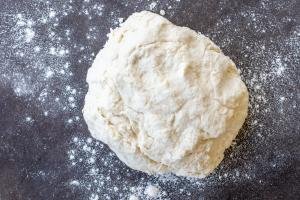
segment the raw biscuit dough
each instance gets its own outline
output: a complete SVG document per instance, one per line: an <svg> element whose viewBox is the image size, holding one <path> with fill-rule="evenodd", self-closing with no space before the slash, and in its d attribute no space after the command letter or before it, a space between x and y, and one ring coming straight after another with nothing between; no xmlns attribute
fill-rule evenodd
<svg viewBox="0 0 300 200"><path fill-rule="evenodd" d="M221 52L220 48L213 43L210 39L186 27L178 27L163 17L147 11L143 11L131 15L120 27L110 31L109 38L103 49L98 54L92 66L88 71L87 80L89 87L83 111L84 118L93 137L104 142L116 153L119 158L131 168L149 173L173 173L182 176L205 177L216 168L223 158L224 150L229 147L242 125L247 115L248 103L248 91L240 77L236 67L232 60Z"/></svg>

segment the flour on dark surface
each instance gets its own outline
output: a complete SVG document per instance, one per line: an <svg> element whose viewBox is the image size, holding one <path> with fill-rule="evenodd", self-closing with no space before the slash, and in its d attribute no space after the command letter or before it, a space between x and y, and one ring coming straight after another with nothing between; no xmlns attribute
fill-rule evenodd
<svg viewBox="0 0 300 200"><path fill-rule="evenodd" d="M176 0L156 1L152 0L122 1L89 0L47 1L34 0L26 2L18 1L0 2L0 57L2 61L0 65L0 122L0 199L86 199L91 200L114 199L198 199L235 198L239 199L264 198L293 198L299 195L299 137L299 89L300 43L299 2L295 0L285 1L192 1ZM250 102L249 115L242 130L230 149L226 153L225 158L216 171L204 179L186 178L169 175L150 176L127 168L107 146L91 137L83 120L81 111L87 87L85 81L87 70L107 39L106 34L125 20L131 13L143 10L150 10L164 16L177 25L189 27L211 38L236 64L250 92Z"/></svg>

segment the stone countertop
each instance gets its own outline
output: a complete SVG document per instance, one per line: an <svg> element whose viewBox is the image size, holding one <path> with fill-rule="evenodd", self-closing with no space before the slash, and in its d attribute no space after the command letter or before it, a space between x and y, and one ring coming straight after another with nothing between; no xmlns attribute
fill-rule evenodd
<svg viewBox="0 0 300 200"><path fill-rule="evenodd" d="M47 199L83 199L96 200L109 199L148 198L144 192L146 185L155 185L159 190L159 199L295 199L300 196L299 147L300 117L299 113L300 75L300 3L296 0L285 1L281 0L242 1L182 0L151 1L143 0L132 1L118 0L89 0L43 1L39 0L23 1L0 1L0 112L0 200ZM110 29L115 27L132 13L140 10L149 10L161 14L177 25L189 27L211 38L237 65L250 93L249 117L234 144L226 153L225 158L216 171L205 179L190 179L173 176L150 176L128 168L102 143L91 138L81 113L87 88L86 73L98 51L103 47Z"/></svg>

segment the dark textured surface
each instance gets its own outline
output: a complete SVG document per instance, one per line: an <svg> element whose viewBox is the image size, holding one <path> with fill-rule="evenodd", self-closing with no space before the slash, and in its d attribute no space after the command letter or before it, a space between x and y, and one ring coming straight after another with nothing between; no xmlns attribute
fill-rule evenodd
<svg viewBox="0 0 300 200"><path fill-rule="evenodd" d="M89 183L98 178L86 179L90 165L70 166L69 151L74 148L78 151L72 142L73 137L88 138L89 133L81 115L84 97L87 90L85 79L87 70L95 56L104 44L110 27L116 27L117 17L128 17L133 12L148 9L151 1L119 1L115 0L89 1L48 1L11 1L0 1L0 73L0 200L47 199L92 199L91 194L97 194L99 199L126 199L130 193L128 188L149 183L157 183L166 193L162 199L299 199L300 195L299 143L300 121L299 109L300 79L299 60L300 12L299 1L208 1L187 0L175 1L160 1L152 11L159 13L159 9L164 9L168 19L178 25L187 26L208 36L229 56L235 61L249 89L251 100L251 105L248 118L234 148L229 150L219 168L208 178L201 180L189 180L182 178L176 178L172 181L166 181L129 169L113 155L109 154L110 150L105 146L93 145L97 152L95 165L105 177L109 176L112 180L105 182L105 186ZM22 35L23 27L17 25L19 13L27 19L32 19L34 25L27 25L34 30L35 34L32 40L25 42ZM68 96L65 90L66 84L77 90L75 98L76 107L69 108ZM62 46L70 51L63 57L54 57L48 52L52 45L57 49ZM41 22L42 17L49 16L50 10L55 10L55 20L45 23ZM56 75L67 61L71 75ZM69 182L74 179L84 180L84 187L70 187ZM55 72L50 79L42 78L46 67L53 68ZM102 14L92 9L93 5L103 5ZM111 166L104 166L101 158L107 157ZM45 87L47 92L46 98L41 101L41 95ZM20 91L16 82L25 82ZM34 52L33 49L38 45L42 50ZM56 104L55 98L60 98L61 104ZM49 31L54 33L55 39L49 36ZM118 186L119 193L111 189ZM70 35L66 34L66 30L70 30ZM20 56L20 52L24 52L25 56ZM90 34L89 27L94 27ZM68 119L72 119L72 123L68 123ZM74 116L80 116L75 121ZM93 185L87 190L89 184ZM91 39L86 34L92 35Z"/></svg>

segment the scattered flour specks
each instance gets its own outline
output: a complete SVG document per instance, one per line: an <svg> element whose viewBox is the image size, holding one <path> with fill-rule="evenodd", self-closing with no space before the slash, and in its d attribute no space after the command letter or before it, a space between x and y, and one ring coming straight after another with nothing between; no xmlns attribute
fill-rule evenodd
<svg viewBox="0 0 300 200"><path fill-rule="evenodd" d="M254 137L256 144L262 144L268 141L268 137L274 135L273 131L266 128L264 117L258 117L269 115L274 109L284 117L285 104L288 100L275 85L284 80L289 80L291 75L289 67L299 65L299 28L295 30L294 34L288 37L276 38L284 44L278 47L276 39L270 39L270 43L263 41L257 41L246 40L243 31L253 34L267 34L278 31L281 27L277 25L284 22L273 22L269 20L273 18L272 13L265 13L262 8L251 8L244 6L239 13L234 14L230 14L218 20L214 26L211 26L209 30L200 30L224 49L225 53L233 58L239 68L240 72L250 91L250 110L248 122L248 130L258 132ZM164 187L171 187L182 182L183 180L189 183L188 185L175 186L177 192L187 197L191 196L190 187L202 191L207 187L219 185L226 182L237 183L252 181L258 179L258 184L264 184L264 181L259 178L268 168L263 154L254 157L246 161L242 161L243 165L232 167L237 160L241 160L240 156L243 151L247 154L240 143L240 138L233 142L232 148L237 149L229 154L230 161L227 160L227 165L221 165L219 170L204 180L178 177L173 175L154 176L146 178L144 177L133 183L128 182L127 175L127 168L122 166L124 165L115 160L115 155L110 153L100 156L99 153L107 152L107 147L98 142L98 145L91 138L85 139L80 139L74 136L73 141L73 149L78 152L73 157L69 157L71 167L76 167L85 169L89 169L86 176L81 176L82 181L80 185L81 188L86 188L90 191L94 191L93 195L97 194L105 199L116 198L120 198L132 200L145 199L168 199L171 197L164 189ZM145 9L149 9L162 15L166 14L165 9L168 9L168 14L172 15L173 11L177 8L177 4L169 4L165 6L157 1L151 1L145 5ZM282 156L277 156L271 166L272 167L284 166L286 161L289 159L288 154L277 153ZM240 38L238 42L242 44L240 53L236 53L240 58L230 54L231 47L237 43L236 38ZM277 97L275 104L281 104L272 108L269 106L274 101L269 94L271 89ZM115 15L113 19L115 25L119 24L123 22L123 17ZM267 9L272 5L267 1L263 1L264 9ZM122 175L118 176L114 165L118 165L118 170L122 170ZM239 25L241 15L246 26ZM283 53L287 50L293 53ZM110 180L117 180L115 183ZM229 30L224 33L224 29ZM141 175L135 175L136 178Z"/></svg>
<svg viewBox="0 0 300 200"><path fill-rule="evenodd" d="M74 131L69 142L67 152L65 152L69 170L73 172L66 185L91 200L116 199L136 200L145 199L172 199L172 192L183 196L187 199L191 199L191 191L202 193L210 187L218 187L228 183L238 184L258 180L257 184L264 184L265 180L259 180L267 173L276 175L276 170L289 165L290 153L277 148L260 151L255 146L267 146L273 144L280 138L292 133L288 132L276 133L273 129L277 126L283 126L289 123L291 115L299 108L299 88L294 82L300 63L300 27L295 18L284 10L294 5L292 1L273 1L263 0L255 7L244 5L236 12L230 12L224 15L222 8L227 6L228 1L220 1L215 15L220 16L216 21L203 28L201 24L207 23L199 18L195 27L221 47L225 54L233 59L249 89L250 95L249 117L245 126L247 131L235 141L229 154L216 172L204 180L178 177L173 175L151 176L128 169L104 144L80 132ZM31 10L17 11L7 10L1 13L0 33L2 40L0 44L0 57L2 61L0 68L0 86L9 90L10 94L25 101L28 107L33 106L38 113L21 113L19 121L29 126L36 124L38 119L33 114L46 119L54 119L58 117L67 128L74 130L78 127L84 127L81 111L85 90L85 79L78 80L92 63L110 28L120 25L126 18L118 7L108 9L102 1L84 0L79 3L74 0L52 2L48 1L32 0L31 4L43 7L33 14ZM180 10L180 5L188 1L172 0L161 1L147 0L121 1L119 6L131 11L149 10L167 16L175 22L182 22L177 17L178 13L185 12L185 23L193 21L186 10ZM294 88L296 92L285 93L287 87ZM279 12L283 17L279 18L272 12ZM250 145L242 138L251 139ZM39 175L48 176L44 172ZM270 116L275 119L269 121ZM256 133L250 136L247 133Z"/></svg>

